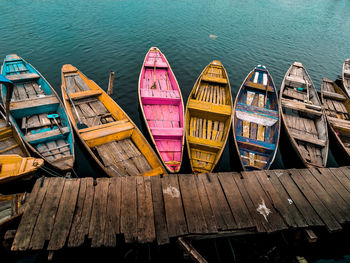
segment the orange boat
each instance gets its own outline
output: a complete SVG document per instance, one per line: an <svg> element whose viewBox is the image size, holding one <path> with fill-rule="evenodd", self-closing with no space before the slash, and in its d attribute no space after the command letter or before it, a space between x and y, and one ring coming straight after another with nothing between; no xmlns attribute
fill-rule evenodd
<svg viewBox="0 0 350 263"><path fill-rule="evenodd" d="M229 80L225 69L220 61L214 60L205 68L195 83L187 102L185 118L186 136L186 140L192 171L196 173L209 173L213 171L221 156L227 141L232 119L233 104Z"/></svg>
<svg viewBox="0 0 350 263"><path fill-rule="evenodd" d="M128 116L111 97L106 94L95 82L89 79L75 67L67 64L62 67L62 95L65 107L70 121L78 136L89 153L100 167L111 177L115 176L142 175L147 176L158 175L166 173L165 169L162 165L156 154L151 147L140 131Z"/></svg>

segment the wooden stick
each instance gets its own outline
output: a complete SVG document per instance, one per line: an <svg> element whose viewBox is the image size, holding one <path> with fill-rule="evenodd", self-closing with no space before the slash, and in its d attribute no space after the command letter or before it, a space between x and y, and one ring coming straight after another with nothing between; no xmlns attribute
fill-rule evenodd
<svg viewBox="0 0 350 263"><path fill-rule="evenodd" d="M113 94L114 78L114 71L111 70L110 72L109 81L107 93L108 95L112 95Z"/></svg>
<svg viewBox="0 0 350 263"><path fill-rule="evenodd" d="M203 263L207 263L207 262L202 255L199 254L197 250L193 247L191 243L187 242L183 237L179 237L177 241L181 248L187 253L188 253L194 262Z"/></svg>

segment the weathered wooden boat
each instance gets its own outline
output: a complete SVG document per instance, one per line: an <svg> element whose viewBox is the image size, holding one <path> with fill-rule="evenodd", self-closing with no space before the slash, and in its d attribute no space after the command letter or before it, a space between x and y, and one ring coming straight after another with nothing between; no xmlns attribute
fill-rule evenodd
<svg viewBox="0 0 350 263"><path fill-rule="evenodd" d="M54 90L44 77L30 64L17 55L14 54L6 56L0 72L15 84L14 85L10 107L10 112L12 123L29 149L42 158L52 167L60 171L65 172L73 168L74 160L74 148L73 133L62 103ZM3 102L6 98L6 89L3 84L2 89Z"/></svg>
<svg viewBox="0 0 350 263"><path fill-rule="evenodd" d="M37 159L32 157L22 157L15 154L9 155L0 155L0 183L4 183L15 180L27 178L33 175L33 173L43 166L45 160L41 159Z"/></svg>
<svg viewBox="0 0 350 263"><path fill-rule="evenodd" d="M148 52L144 61L139 78L138 91L140 104L143 115L145 121L152 140L163 163L167 170L172 173L179 171L182 161L184 141L184 109L182 97L178 83L167 60L158 48L152 47Z"/></svg>
<svg viewBox="0 0 350 263"><path fill-rule="evenodd" d="M342 71L342 77L343 85L348 97L350 97L350 58L349 58L344 61Z"/></svg>
<svg viewBox="0 0 350 263"><path fill-rule="evenodd" d="M186 136L186 140L192 171L196 173L208 173L212 171L218 162L221 156L227 140L231 124L233 105L229 79L225 69L220 61L214 60L204 69L196 81L187 102L185 118Z"/></svg>
<svg viewBox="0 0 350 263"><path fill-rule="evenodd" d="M277 90L271 76L265 66L257 65L248 75L242 84L235 99L233 115L233 134L236 147L242 166L244 170L264 170L269 168L273 161L277 152L280 130L280 114Z"/></svg>
<svg viewBox="0 0 350 263"><path fill-rule="evenodd" d="M333 81L327 78L323 78L321 86L321 99L324 106L326 116L329 126L330 135L337 139L336 140L341 147L342 155L343 159L346 156L349 161L350 159L350 101L343 90Z"/></svg>
<svg viewBox="0 0 350 263"><path fill-rule="evenodd" d="M156 154L147 141L136 126L128 116L111 97L106 94L95 82L89 79L75 67L67 64L62 67L62 95L69 118L76 133L89 153L100 167L110 176L143 175L158 175L166 173L166 172Z"/></svg>
<svg viewBox="0 0 350 263"><path fill-rule="evenodd" d="M0 194L0 232L5 225L19 215L23 213L24 206L24 202L28 194L24 193L19 193L17 194L4 195Z"/></svg>
<svg viewBox="0 0 350 263"><path fill-rule="evenodd" d="M325 167L327 162L328 150L329 144L326 118L319 98L316 90L306 70L300 62L294 62L286 73L281 85L280 94L280 100L282 111L282 119L287 135L290 140L292 145L300 159L306 167Z"/></svg>

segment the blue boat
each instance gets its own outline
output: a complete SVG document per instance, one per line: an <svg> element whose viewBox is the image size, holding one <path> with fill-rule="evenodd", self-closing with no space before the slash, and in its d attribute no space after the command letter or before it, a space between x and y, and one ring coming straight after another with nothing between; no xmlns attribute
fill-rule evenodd
<svg viewBox="0 0 350 263"><path fill-rule="evenodd" d="M280 132L280 122L281 118L280 114L278 97L276 88L272 78L265 66L257 65L248 75L242 84L236 97L234 105L233 126L233 133L236 146L240 159L242 165L244 170L268 170L276 155Z"/></svg>
<svg viewBox="0 0 350 263"><path fill-rule="evenodd" d="M6 57L1 68L1 74L14 83L11 101L10 102L10 115L11 121L27 146L31 151L45 160L47 164L59 171L66 172L73 168L75 158L73 132L62 103L57 94L48 82L33 66L17 55L11 54ZM3 102L5 103L6 97L6 87L2 84L1 89Z"/></svg>

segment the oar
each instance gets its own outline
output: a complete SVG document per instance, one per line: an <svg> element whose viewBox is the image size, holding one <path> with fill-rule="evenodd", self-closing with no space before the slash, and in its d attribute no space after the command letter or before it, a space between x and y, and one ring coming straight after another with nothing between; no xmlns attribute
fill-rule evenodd
<svg viewBox="0 0 350 263"><path fill-rule="evenodd" d="M78 119L78 121L77 125L78 129L82 129L87 128L89 127L84 123L81 120L79 115L73 102L73 101L65 88L64 87L65 92L67 95L75 111L76 115Z"/></svg>
<svg viewBox="0 0 350 263"><path fill-rule="evenodd" d="M154 59L154 82L152 86L151 85L151 89L156 89L156 56Z"/></svg>
<svg viewBox="0 0 350 263"><path fill-rule="evenodd" d="M57 114L49 114L48 113L47 118L52 119L53 119L61 133L62 134L64 134L63 131L60 126L59 127L57 120L55 119L59 117L59 115Z"/></svg>

